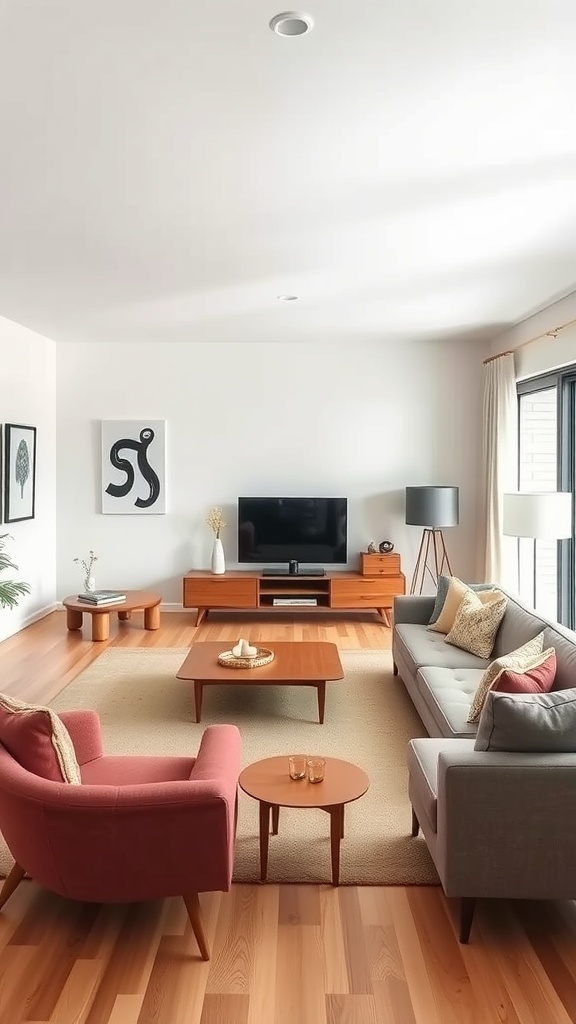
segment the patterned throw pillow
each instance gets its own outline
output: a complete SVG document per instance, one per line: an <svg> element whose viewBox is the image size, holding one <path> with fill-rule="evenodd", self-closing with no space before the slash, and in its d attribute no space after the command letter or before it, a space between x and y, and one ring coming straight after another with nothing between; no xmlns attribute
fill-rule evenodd
<svg viewBox="0 0 576 1024"><path fill-rule="evenodd" d="M482 595L484 599L470 590L463 598L458 609L452 628L446 637L446 642L483 658L488 658L492 652L498 630L506 609L507 597L496 589L494 592Z"/></svg>
<svg viewBox="0 0 576 1024"><path fill-rule="evenodd" d="M487 695L500 673L507 668L522 672L541 663L543 650L544 632L541 632L522 646L506 655L499 657L489 665L481 678L474 696L467 721L471 723L477 722Z"/></svg>
<svg viewBox="0 0 576 1024"><path fill-rule="evenodd" d="M544 661L523 673L508 669L502 670L497 677L491 689L498 692L523 693L551 692L555 677L557 665L556 653L553 647L542 653Z"/></svg>
<svg viewBox="0 0 576 1024"><path fill-rule="evenodd" d="M50 708L38 705L27 704L5 694L0 694L0 742L17 762L28 771L48 780L76 784L81 784L80 770L71 738L63 722Z"/></svg>

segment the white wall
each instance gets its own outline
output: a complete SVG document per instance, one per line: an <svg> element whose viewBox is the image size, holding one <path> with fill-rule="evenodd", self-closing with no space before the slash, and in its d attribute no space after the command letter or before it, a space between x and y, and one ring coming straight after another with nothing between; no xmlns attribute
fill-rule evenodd
<svg viewBox="0 0 576 1024"><path fill-rule="evenodd" d="M55 505L56 483L55 421L55 344L49 340L0 316L0 423L19 423L37 427L35 519L1 525L0 533L9 533L12 538L7 549L19 568L17 572L6 571L2 577L26 581L32 586L30 595L23 598L15 610L0 609L0 641L6 638L54 607L56 594Z"/></svg>
<svg viewBox="0 0 576 1024"><path fill-rule="evenodd" d="M345 495L349 500L349 566L355 568L369 540L392 539L401 554L409 585L421 531L404 525L404 489L407 484L455 484L461 487L461 527L447 532L454 572L472 580L477 572L477 501L482 363L485 352L457 340L443 343L403 343L397 346L363 342L355 346L284 344L64 344L57 348L58 554L58 595L77 592L82 576L72 559L94 549L98 555L95 580L100 587L149 587L162 591L164 604L181 605L181 577L188 568L208 568L212 536L203 519L212 504L224 505L228 525L223 535L228 568L236 567L236 500L239 494ZM167 419L167 469L168 515L101 515L100 421L107 418L142 418Z"/></svg>

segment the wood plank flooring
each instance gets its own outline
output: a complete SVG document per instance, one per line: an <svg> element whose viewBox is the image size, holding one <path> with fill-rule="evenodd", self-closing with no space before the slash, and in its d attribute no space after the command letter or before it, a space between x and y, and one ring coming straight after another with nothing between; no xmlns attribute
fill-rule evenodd
<svg viewBox="0 0 576 1024"><path fill-rule="evenodd" d="M327 1024L565 1024L576 1021L576 904L480 901L469 946L459 946L456 935L457 906L444 898L441 888L367 888L316 886L234 886L229 894L203 894L201 900L213 956L209 963L201 962L181 899L134 905L102 906L69 902L24 881L0 914L0 1024ZM370 612L344 618L335 615L293 616L282 613L244 618L241 613L213 613L197 630L189 613L164 614L158 632L143 631L140 617L112 626L110 641L92 645L88 624L83 633L66 633L64 613L56 612L1 644L2 689L23 698L47 702L108 646L181 647L197 639L230 641L244 635L255 641L326 639L348 649L390 647L390 633Z"/></svg>

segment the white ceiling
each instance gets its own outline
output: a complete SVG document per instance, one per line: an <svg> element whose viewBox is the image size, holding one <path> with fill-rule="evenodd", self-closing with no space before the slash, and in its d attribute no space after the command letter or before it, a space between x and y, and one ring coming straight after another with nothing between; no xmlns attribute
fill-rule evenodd
<svg viewBox="0 0 576 1024"><path fill-rule="evenodd" d="M569 0L307 0L303 9L315 17L314 31L301 38L279 38L267 27L271 16L287 8L272 0L0 0L0 314L60 341L285 341L426 338L494 333L576 288L576 2ZM280 302L283 293L298 294L298 302Z"/></svg>

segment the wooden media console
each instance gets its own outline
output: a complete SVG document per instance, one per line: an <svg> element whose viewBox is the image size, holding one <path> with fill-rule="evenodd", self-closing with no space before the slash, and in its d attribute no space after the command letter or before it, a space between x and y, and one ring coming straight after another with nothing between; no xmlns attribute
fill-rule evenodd
<svg viewBox="0 0 576 1024"><path fill-rule="evenodd" d="M197 609L196 625L200 624L209 611L215 609L247 610L304 611L374 609L386 625L390 625L389 613L395 595L405 593L405 576L400 570L399 555L380 555L370 574L358 571L328 571L325 576L308 576L301 574L290 576L263 576L260 571L231 570L221 575L216 575L207 570L192 570L183 576L183 607Z"/></svg>

